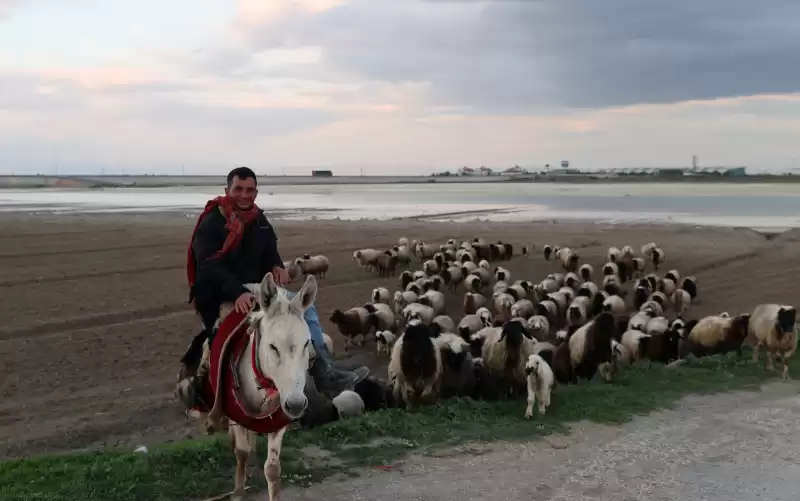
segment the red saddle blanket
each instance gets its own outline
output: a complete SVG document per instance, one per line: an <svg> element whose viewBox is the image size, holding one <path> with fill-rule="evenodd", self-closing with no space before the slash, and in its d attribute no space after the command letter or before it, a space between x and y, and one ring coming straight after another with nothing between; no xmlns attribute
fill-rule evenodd
<svg viewBox="0 0 800 501"><path fill-rule="evenodd" d="M262 434L276 432L293 422L283 411L280 404L280 396L273 382L263 374L257 362L257 353L256 338L251 344L246 315L232 310L221 323L211 344L208 376L203 385L203 402L213 402L211 409L207 408L201 410L209 413L211 423L218 424L222 416L247 429ZM252 410L241 400L239 375L236 369L240 362L250 364L256 380L266 393L264 403L259 410Z"/></svg>

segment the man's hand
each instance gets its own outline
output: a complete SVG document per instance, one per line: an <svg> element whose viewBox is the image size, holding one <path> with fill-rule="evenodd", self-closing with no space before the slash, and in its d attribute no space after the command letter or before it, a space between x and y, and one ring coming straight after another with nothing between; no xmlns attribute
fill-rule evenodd
<svg viewBox="0 0 800 501"><path fill-rule="evenodd" d="M284 286L289 284L290 280L288 272L283 267L277 266L272 268L273 279L278 286Z"/></svg>
<svg viewBox="0 0 800 501"><path fill-rule="evenodd" d="M255 299L254 295L248 292L244 292L237 299L234 304L235 311L242 313L248 313L252 307L254 299Z"/></svg>

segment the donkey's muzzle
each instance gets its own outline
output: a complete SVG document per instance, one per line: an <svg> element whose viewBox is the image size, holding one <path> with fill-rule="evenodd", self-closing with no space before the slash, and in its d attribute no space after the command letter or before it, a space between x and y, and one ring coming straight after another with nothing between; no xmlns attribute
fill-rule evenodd
<svg viewBox="0 0 800 501"><path fill-rule="evenodd" d="M302 394L289 397L283 404L283 409L287 416L293 419L297 419L300 418L308 407L308 399Z"/></svg>

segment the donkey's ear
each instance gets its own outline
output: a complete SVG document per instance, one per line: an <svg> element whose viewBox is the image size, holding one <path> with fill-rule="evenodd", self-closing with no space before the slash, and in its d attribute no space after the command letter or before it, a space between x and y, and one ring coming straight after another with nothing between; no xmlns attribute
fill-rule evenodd
<svg viewBox="0 0 800 501"><path fill-rule="evenodd" d="M295 305L300 311L304 311L314 303L317 293L318 288L316 278L312 275L309 274L304 284L300 290L292 300Z"/></svg>
<svg viewBox="0 0 800 501"><path fill-rule="evenodd" d="M272 273L268 272L265 276L260 285L258 300L259 305L262 311L266 311L274 298L278 292L278 288L274 281Z"/></svg>

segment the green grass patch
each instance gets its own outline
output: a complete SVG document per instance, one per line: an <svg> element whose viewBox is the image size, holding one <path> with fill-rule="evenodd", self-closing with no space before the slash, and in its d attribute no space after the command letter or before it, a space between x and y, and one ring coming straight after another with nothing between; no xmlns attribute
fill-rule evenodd
<svg viewBox="0 0 800 501"><path fill-rule="evenodd" d="M356 474L359 467L387 464L408 454L473 441L486 441L503 439L528 440L555 431L564 431L568 422L587 420L609 424L623 423L638 415L671 406L687 394L704 394L745 389L758 389L763 382L776 377L750 362L748 352L741 362L732 355L692 360L676 369L648 363L638 364L620 373L612 384L596 381L577 385L556 387L547 416L523 420L525 400L505 402L478 402L467 399L450 400L441 405L412 412L395 409L372 413L362 418L334 423L308 431L290 431L285 438L282 459L283 485L306 485L336 473ZM147 454L111 451L71 454L0 462L0 499L7 501L181 501L212 496L232 489L235 460L224 434L214 437L155 447ZM265 440L260 440L255 472L247 483L265 488L261 466L266 456Z"/></svg>

